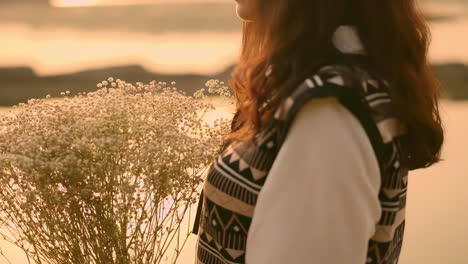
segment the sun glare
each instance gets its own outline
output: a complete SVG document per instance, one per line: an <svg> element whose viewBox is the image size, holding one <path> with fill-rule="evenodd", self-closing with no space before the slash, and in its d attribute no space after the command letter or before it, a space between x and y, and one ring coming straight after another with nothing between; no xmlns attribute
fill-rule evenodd
<svg viewBox="0 0 468 264"><path fill-rule="evenodd" d="M97 5L99 4L99 0L51 0L51 5L59 7L64 7L83 6L90 6Z"/></svg>
<svg viewBox="0 0 468 264"><path fill-rule="evenodd" d="M104 5L108 6L113 5L128 5L149 4L153 4L157 2L163 2L160 0L156 0L158 1L152 0L50 0L51 5L57 7L68 7L91 6L99 6Z"/></svg>
<svg viewBox="0 0 468 264"><path fill-rule="evenodd" d="M137 5L156 4L168 2L175 3L175 2L179 3L192 2L222 2L233 1L231 0L49 0L51 5L57 7L68 7L91 6L108 6L117 5L115 6L124 5Z"/></svg>

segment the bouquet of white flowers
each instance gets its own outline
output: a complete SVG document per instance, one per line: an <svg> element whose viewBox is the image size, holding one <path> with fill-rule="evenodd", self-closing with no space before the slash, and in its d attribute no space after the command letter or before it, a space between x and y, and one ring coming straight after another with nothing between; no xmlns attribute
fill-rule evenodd
<svg viewBox="0 0 468 264"><path fill-rule="evenodd" d="M98 85L99 91L70 96L68 91L63 94L63 99L31 99L25 104L20 104L21 112L0 115L0 237L19 247L26 253L28 260L36 263L77 264L99 263L104 264L159 263L168 257L168 249L173 240L178 243L172 255L175 261L190 233L189 227L182 236L180 224L198 198L199 190L208 166L220 148L230 128L230 119L220 118L210 125L203 120L204 113L215 108L212 104L203 102L205 88L198 91L192 97L180 92L174 87L168 87L165 82L138 83L134 85L110 78ZM206 85L211 93L217 93L222 96L231 96L224 83L211 79Z"/></svg>

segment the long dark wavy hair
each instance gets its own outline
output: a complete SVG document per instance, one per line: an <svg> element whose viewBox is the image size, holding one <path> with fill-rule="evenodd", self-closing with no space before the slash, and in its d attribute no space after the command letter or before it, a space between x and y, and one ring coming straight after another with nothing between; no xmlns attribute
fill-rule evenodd
<svg viewBox="0 0 468 264"><path fill-rule="evenodd" d="M346 24L356 26L360 38L368 53L368 71L385 79L390 85L390 94L394 103L396 114L407 125L407 134L402 140L402 146L405 166L410 169L427 167L439 161L441 148L444 139L438 104L440 93L439 85L427 60L427 53L430 40L430 30L417 5L415 0L275 0L273 5L270 1L259 0L257 8L258 12L254 22L243 21L243 31L242 50L239 61L232 73L229 82L236 98L237 120L241 123L228 135L227 140L249 141L253 139L266 121L270 120L274 111L296 86L321 66L331 61L338 53L331 40L333 34L338 26ZM274 65L272 74L267 78L265 74L269 64ZM267 99L271 99L266 108L261 107Z"/></svg>

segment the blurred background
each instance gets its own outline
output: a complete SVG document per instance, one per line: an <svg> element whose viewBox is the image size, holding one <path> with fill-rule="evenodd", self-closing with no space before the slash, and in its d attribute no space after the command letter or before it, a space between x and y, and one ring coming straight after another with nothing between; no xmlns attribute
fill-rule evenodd
<svg viewBox="0 0 468 264"><path fill-rule="evenodd" d="M8 111L13 105L46 95L59 96L61 91L69 90L73 93L96 90L96 84L110 76L130 82L177 81L177 87L190 94L203 87L206 80L214 78L226 82L239 54L241 41L241 21L236 17L235 0L0 0L0 112ZM468 144L468 38L468 0L420 0L425 14L430 23L433 39L430 51L430 60L447 93L441 104L447 137L443 152L444 161L428 169L410 172L407 207L407 223L400 264L468 264L468 258ZM20 251L0 241L0 248L13 264L26 264L26 259ZM195 237L193 234L178 263L194 263ZM0 264L9 263L0 256Z"/></svg>

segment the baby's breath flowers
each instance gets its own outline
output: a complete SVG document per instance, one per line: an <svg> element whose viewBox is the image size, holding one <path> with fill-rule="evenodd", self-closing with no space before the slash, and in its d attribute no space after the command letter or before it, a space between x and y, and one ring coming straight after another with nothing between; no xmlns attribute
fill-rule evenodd
<svg viewBox="0 0 468 264"><path fill-rule="evenodd" d="M198 90L193 96L187 96L176 89L174 81L169 88L165 82L138 83L134 85L111 77L98 84L98 91L71 96L69 91L63 92L61 100L33 99L19 105L17 114L0 115L0 237L20 247L36 263L58 263L62 264L93 263L119 264L136 263L160 263L168 254L167 249L175 236L178 243L181 235L180 223L197 199L204 174L218 152L230 128L230 119L220 118L211 125L203 121L203 114L215 107L199 99L205 95ZM209 92L230 97L229 92L222 82L211 80L206 83ZM177 244L175 260L190 233L189 229L182 237L182 245Z"/></svg>
<svg viewBox="0 0 468 264"><path fill-rule="evenodd" d="M211 79L206 82L205 86L208 88L208 92L211 94L215 94L226 97L230 98L232 95L229 89L229 87L224 85L224 82L220 82L219 80ZM205 88L201 88L203 89L198 90L194 96L198 98L202 98L205 97L204 91L205 93L206 89Z"/></svg>

